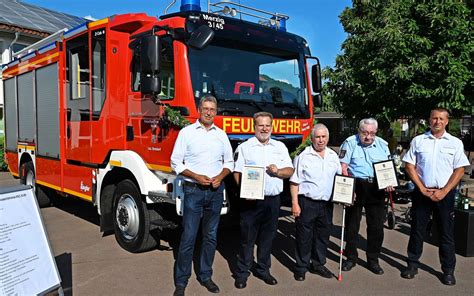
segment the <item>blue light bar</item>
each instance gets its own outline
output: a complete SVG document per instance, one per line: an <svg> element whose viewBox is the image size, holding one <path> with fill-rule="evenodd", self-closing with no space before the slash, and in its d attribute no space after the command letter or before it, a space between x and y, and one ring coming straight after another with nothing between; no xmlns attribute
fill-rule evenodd
<svg viewBox="0 0 474 296"><path fill-rule="evenodd" d="M200 0L182 0L181 3L180 10L181 12L194 11L201 11L200 2Z"/></svg>
<svg viewBox="0 0 474 296"><path fill-rule="evenodd" d="M281 21L280 22L279 31L286 32L286 20L287 19L283 18L279 20Z"/></svg>
<svg viewBox="0 0 474 296"><path fill-rule="evenodd" d="M57 46L56 40L55 42L50 43L38 49L38 53L41 54L42 54L48 51L56 48Z"/></svg>
<svg viewBox="0 0 474 296"><path fill-rule="evenodd" d="M71 37L81 33L87 30L87 23L84 23L69 30L65 33L64 34L64 39L67 39Z"/></svg>

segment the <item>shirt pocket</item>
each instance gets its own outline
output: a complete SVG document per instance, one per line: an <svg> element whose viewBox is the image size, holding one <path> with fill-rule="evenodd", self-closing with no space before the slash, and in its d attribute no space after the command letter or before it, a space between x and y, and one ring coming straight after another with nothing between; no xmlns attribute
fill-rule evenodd
<svg viewBox="0 0 474 296"><path fill-rule="evenodd" d="M442 147L440 150L440 156L441 160L447 163L451 164L455 161L454 160L456 149L453 147Z"/></svg>
<svg viewBox="0 0 474 296"><path fill-rule="evenodd" d="M317 161L312 161L311 159L307 159L305 163L302 166L303 169L302 172L306 180L311 180L320 179L322 175L322 168L319 162Z"/></svg>

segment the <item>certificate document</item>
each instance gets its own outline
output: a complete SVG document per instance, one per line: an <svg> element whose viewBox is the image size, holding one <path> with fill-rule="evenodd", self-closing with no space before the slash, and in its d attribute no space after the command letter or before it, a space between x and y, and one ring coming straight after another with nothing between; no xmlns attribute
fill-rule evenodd
<svg viewBox="0 0 474 296"><path fill-rule="evenodd" d="M386 161L378 162L373 164L376 179L378 184L378 188L380 189L384 189L388 187L388 186L392 186L394 187L399 186L398 179L397 179L395 166L393 160L388 160Z"/></svg>
<svg viewBox="0 0 474 296"><path fill-rule="evenodd" d="M264 200L265 171L265 167L261 166L244 165L242 174L241 183L240 198L251 199L255 199Z"/></svg>
<svg viewBox="0 0 474 296"><path fill-rule="evenodd" d="M354 201L355 178L349 176L336 175L334 179L333 194L332 202L339 203L350 205L352 205Z"/></svg>

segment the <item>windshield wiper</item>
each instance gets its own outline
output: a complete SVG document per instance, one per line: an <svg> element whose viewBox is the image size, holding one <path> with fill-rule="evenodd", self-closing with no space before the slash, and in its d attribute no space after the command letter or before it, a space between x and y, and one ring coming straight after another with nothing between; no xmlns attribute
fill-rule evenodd
<svg viewBox="0 0 474 296"><path fill-rule="evenodd" d="M241 110L237 107L218 107L218 114L221 115L240 115L244 113L245 112Z"/></svg>
<svg viewBox="0 0 474 296"><path fill-rule="evenodd" d="M296 103L280 102L275 102L273 103L275 107L280 107L285 106L283 107L288 107L294 110L295 108L298 112L299 110L299 115L304 116L306 114L306 110ZM292 112L285 115L298 115Z"/></svg>

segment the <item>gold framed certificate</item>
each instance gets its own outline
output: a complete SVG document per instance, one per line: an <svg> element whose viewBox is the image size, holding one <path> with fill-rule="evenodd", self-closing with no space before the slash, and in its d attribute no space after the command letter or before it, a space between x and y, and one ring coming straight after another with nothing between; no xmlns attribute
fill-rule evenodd
<svg viewBox="0 0 474 296"><path fill-rule="evenodd" d="M354 202L355 180L354 177L339 175L335 175L334 180L332 199L333 202L348 205L352 205Z"/></svg>
<svg viewBox="0 0 474 296"><path fill-rule="evenodd" d="M384 161L373 163L373 167L379 190L384 189L390 186L394 187L399 186L399 182L396 173L395 164L393 160Z"/></svg>
<svg viewBox="0 0 474 296"><path fill-rule="evenodd" d="M265 167L262 166L244 165L242 173L241 182L240 198L248 199L263 200L264 198L265 173Z"/></svg>

